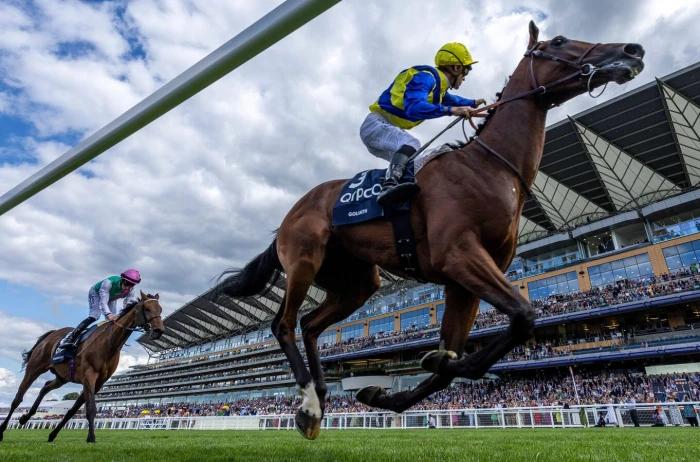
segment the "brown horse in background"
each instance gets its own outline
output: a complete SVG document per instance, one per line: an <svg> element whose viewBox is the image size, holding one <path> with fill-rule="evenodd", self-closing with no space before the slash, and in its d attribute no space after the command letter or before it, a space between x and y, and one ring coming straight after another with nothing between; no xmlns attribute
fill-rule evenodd
<svg viewBox="0 0 700 462"><path fill-rule="evenodd" d="M426 355L421 366L434 374L412 390L389 395L381 387L366 387L356 397L367 405L400 412L446 386L456 377L479 378L499 359L532 336L535 314L528 301L503 276L515 253L519 219L528 190L536 176L543 151L546 113L550 108L611 81L622 83L633 79L643 68L644 49L638 44L593 44L560 37L539 43L537 27L531 21L529 46L475 142L436 158L424 166L415 177L422 190L413 201L411 217L422 279L445 286L445 311L442 321L440 350ZM332 208L346 179L321 184L302 197L285 217L273 243L242 270L234 272L217 287L229 296L248 296L262 292L275 273L283 270L287 276L286 295L271 328L288 358L303 399L296 417L297 427L306 438L318 437L327 392L317 348L317 336L333 324L343 320L364 304L380 285L378 266L404 277L395 246L392 225L386 221L376 221L336 228L331 225ZM476 353L464 356L465 341L478 312L479 299L485 300L510 318L510 328ZM326 290L328 296L318 308L300 319L309 369L306 365L294 339L298 311L313 281Z"/></svg>
<svg viewBox="0 0 700 462"><path fill-rule="evenodd" d="M141 294L140 300L134 305L124 310L116 321L103 323L79 346L75 354L74 369L70 370L68 363L52 365L51 358L58 344L72 328L64 328L48 332L41 336L30 350L24 354L25 374L7 415L0 427L0 442L13 413L22 401L24 395L34 381L42 374L50 370L57 377L45 383L30 410L19 418L19 422L22 426L35 414L45 395L69 382L83 384L83 390L73 406L49 435L49 442L53 441L59 432L85 402L86 404L86 415L89 425L87 442L95 442L94 421L97 412L95 396L102 386L111 376L118 366L121 349L130 335L139 326L150 332L151 338L156 339L163 334L162 309L159 303L159 295Z"/></svg>

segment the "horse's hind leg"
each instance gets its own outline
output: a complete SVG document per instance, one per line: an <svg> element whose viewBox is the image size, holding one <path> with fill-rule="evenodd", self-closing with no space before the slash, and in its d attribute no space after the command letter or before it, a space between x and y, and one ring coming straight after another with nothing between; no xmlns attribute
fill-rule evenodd
<svg viewBox="0 0 700 462"><path fill-rule="evenodd" d="M335 267L329 271L325 271L326 265L322 268L317 280L327 291L327 296L323 303L316 309L304 316L301 320L302 333L310 370L312 376L322 412L325 407L325 401L327 390L317 345L318 336L331 325L344 319L358 309L380 286L380 280L377 267L358 261L351 262L352 257L348 256L349 263L336 262L344 269L341 276ZM320 425L320 420L316 423Z"/></svg>
<svg viewBox="0 0 700 462"><path fill-rule="evenodd" d="M312 439L316 437L318 432L314 434L312 421L321 419L321 409L311 376L296 343L295 330L298 312L316 275L322 264L329 232L322 224L321 220L304 219L290 225L283 225L278 235L278 253L287 277L285 297L281 307L271 326L272 330L288 360L303 399L302 404L295 418L297 427L304 437Z"/></svg>
<svg viewBox="0 0 700 462"><path fill-rule="evenodd" d="M459 286L453 285L448 285L445 290L445 311L441 326L441 348L447 348L439 351L449 357L457 357L463 353L467 335L478 313L478 300ZM427 378L414 388L410 390L388 394L381 387L369 386L362 389L357 393L357 400L369 406L391 410L395 412L402 412L416 404L432 394L447 387L453 380L455 374L441 374L436 373ZM425 356L430 361L431 353Z"/></svg>
<svg viewBox="0 0 700 462"><path fill-rule="evenodd" d="M491 366L516 346L523 343L533 335L535 313L528 301L520 295L516 289L512 287L486 250L477 243L471 247L469 254L453 252L443 271L478 297L488 302L501 312L508 315L510 319L509 329L477 352L457 359L441 358L445 360L425 362L424 367L432 372L474 379L481 378Z"/></svg>
<svg viewBox="0 0 700 462"><path fill-rule="evenodd" d="M0 424L0 441L2 441L4 432L8 425L13 413L22 401L24 396L24 395L34 381L43 373L49 369L38 368L34 368L32 364L28 364L23 378L16 394L11 404L10 408L6 417L2 424Z"/></svg>
<svg viewBox="0 0 700 462"><path fill-rule="evenodd" d="M36 412L41 402L45 395L51 391L61 387L66 383L64 380L58 377L56 377L52 380L47 381L40 391L34 403L28 412L20 417L19 420L20 425L24 425Z"/></svg>

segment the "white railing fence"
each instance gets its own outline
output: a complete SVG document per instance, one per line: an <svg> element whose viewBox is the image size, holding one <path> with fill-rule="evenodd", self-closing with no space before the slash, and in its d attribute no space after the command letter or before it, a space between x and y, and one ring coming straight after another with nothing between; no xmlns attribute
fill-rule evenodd
<svg viewBox="0 0 700 462"><path fill-rule="evenodd" d="M634 425L634 413L640 426L651 426L659 420L653 416L661 409L661 420L667 425L690 425L689 420L682 417L685 404L692 405L696 416L700 410L700 401L679 403L645 403L632 406L628 404L575 406L569 409L559 406L480 409L435 410L411 411L400 414L387 412L345 413L328 414L323 418L322 429L403 429L435 427L440 428L560 428L593 426L603 418L607 426L625 427ZM96 429L131 430L277 430L295 428L293 415L259 415L255 416L198 416L176 417L145 416L137 418L96 418ZM30 420L24 427L20 427L17 419L12 419L8 428L41 429L50 429L56 426L60 420ZM72 429L88 429L87 419L71 419L65 428Z"/></svg>

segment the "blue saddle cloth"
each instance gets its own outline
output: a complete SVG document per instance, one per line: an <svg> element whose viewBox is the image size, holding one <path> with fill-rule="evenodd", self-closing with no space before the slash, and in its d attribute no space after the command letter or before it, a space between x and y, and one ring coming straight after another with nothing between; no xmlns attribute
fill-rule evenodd
<svg viewBox="0 0 700 462"><path fill-rule="evenodd" d="M374 169L358 173L343 186L334 206L332 216L332 225L341 226L355 224L391 216L396 211L407 211L405 207L399 206L390 210L384 210L377 202L377 197L381 191L381 184L386 174L386 169ZM409 162L400 182L414 181L414 171L413 162Z"/></svg>
<svg viewBox="0 0 700 462"><path fill-rule="evenodd" d="M52 356L52 364L59 364L68 361L74 357L78 346L91 336L97 328L97 324L94 324L83 332L78 340L75 348L71 347L64 348L61 345L66 338L70 335L71 331L70 331L62 338Z"/></svg>

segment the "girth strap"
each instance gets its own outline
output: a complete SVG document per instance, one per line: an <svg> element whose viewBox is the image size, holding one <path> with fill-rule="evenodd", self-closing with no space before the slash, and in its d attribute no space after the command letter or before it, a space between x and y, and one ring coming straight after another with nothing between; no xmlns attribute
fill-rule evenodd
<svg viewBox="0 0 700 462"><path fill-rule="evenodd" d="M396 214L391 217L396 245L397 252L402 270L415 279L420 280L420 272L415 239L410 220L410 212Z"/></svg>

